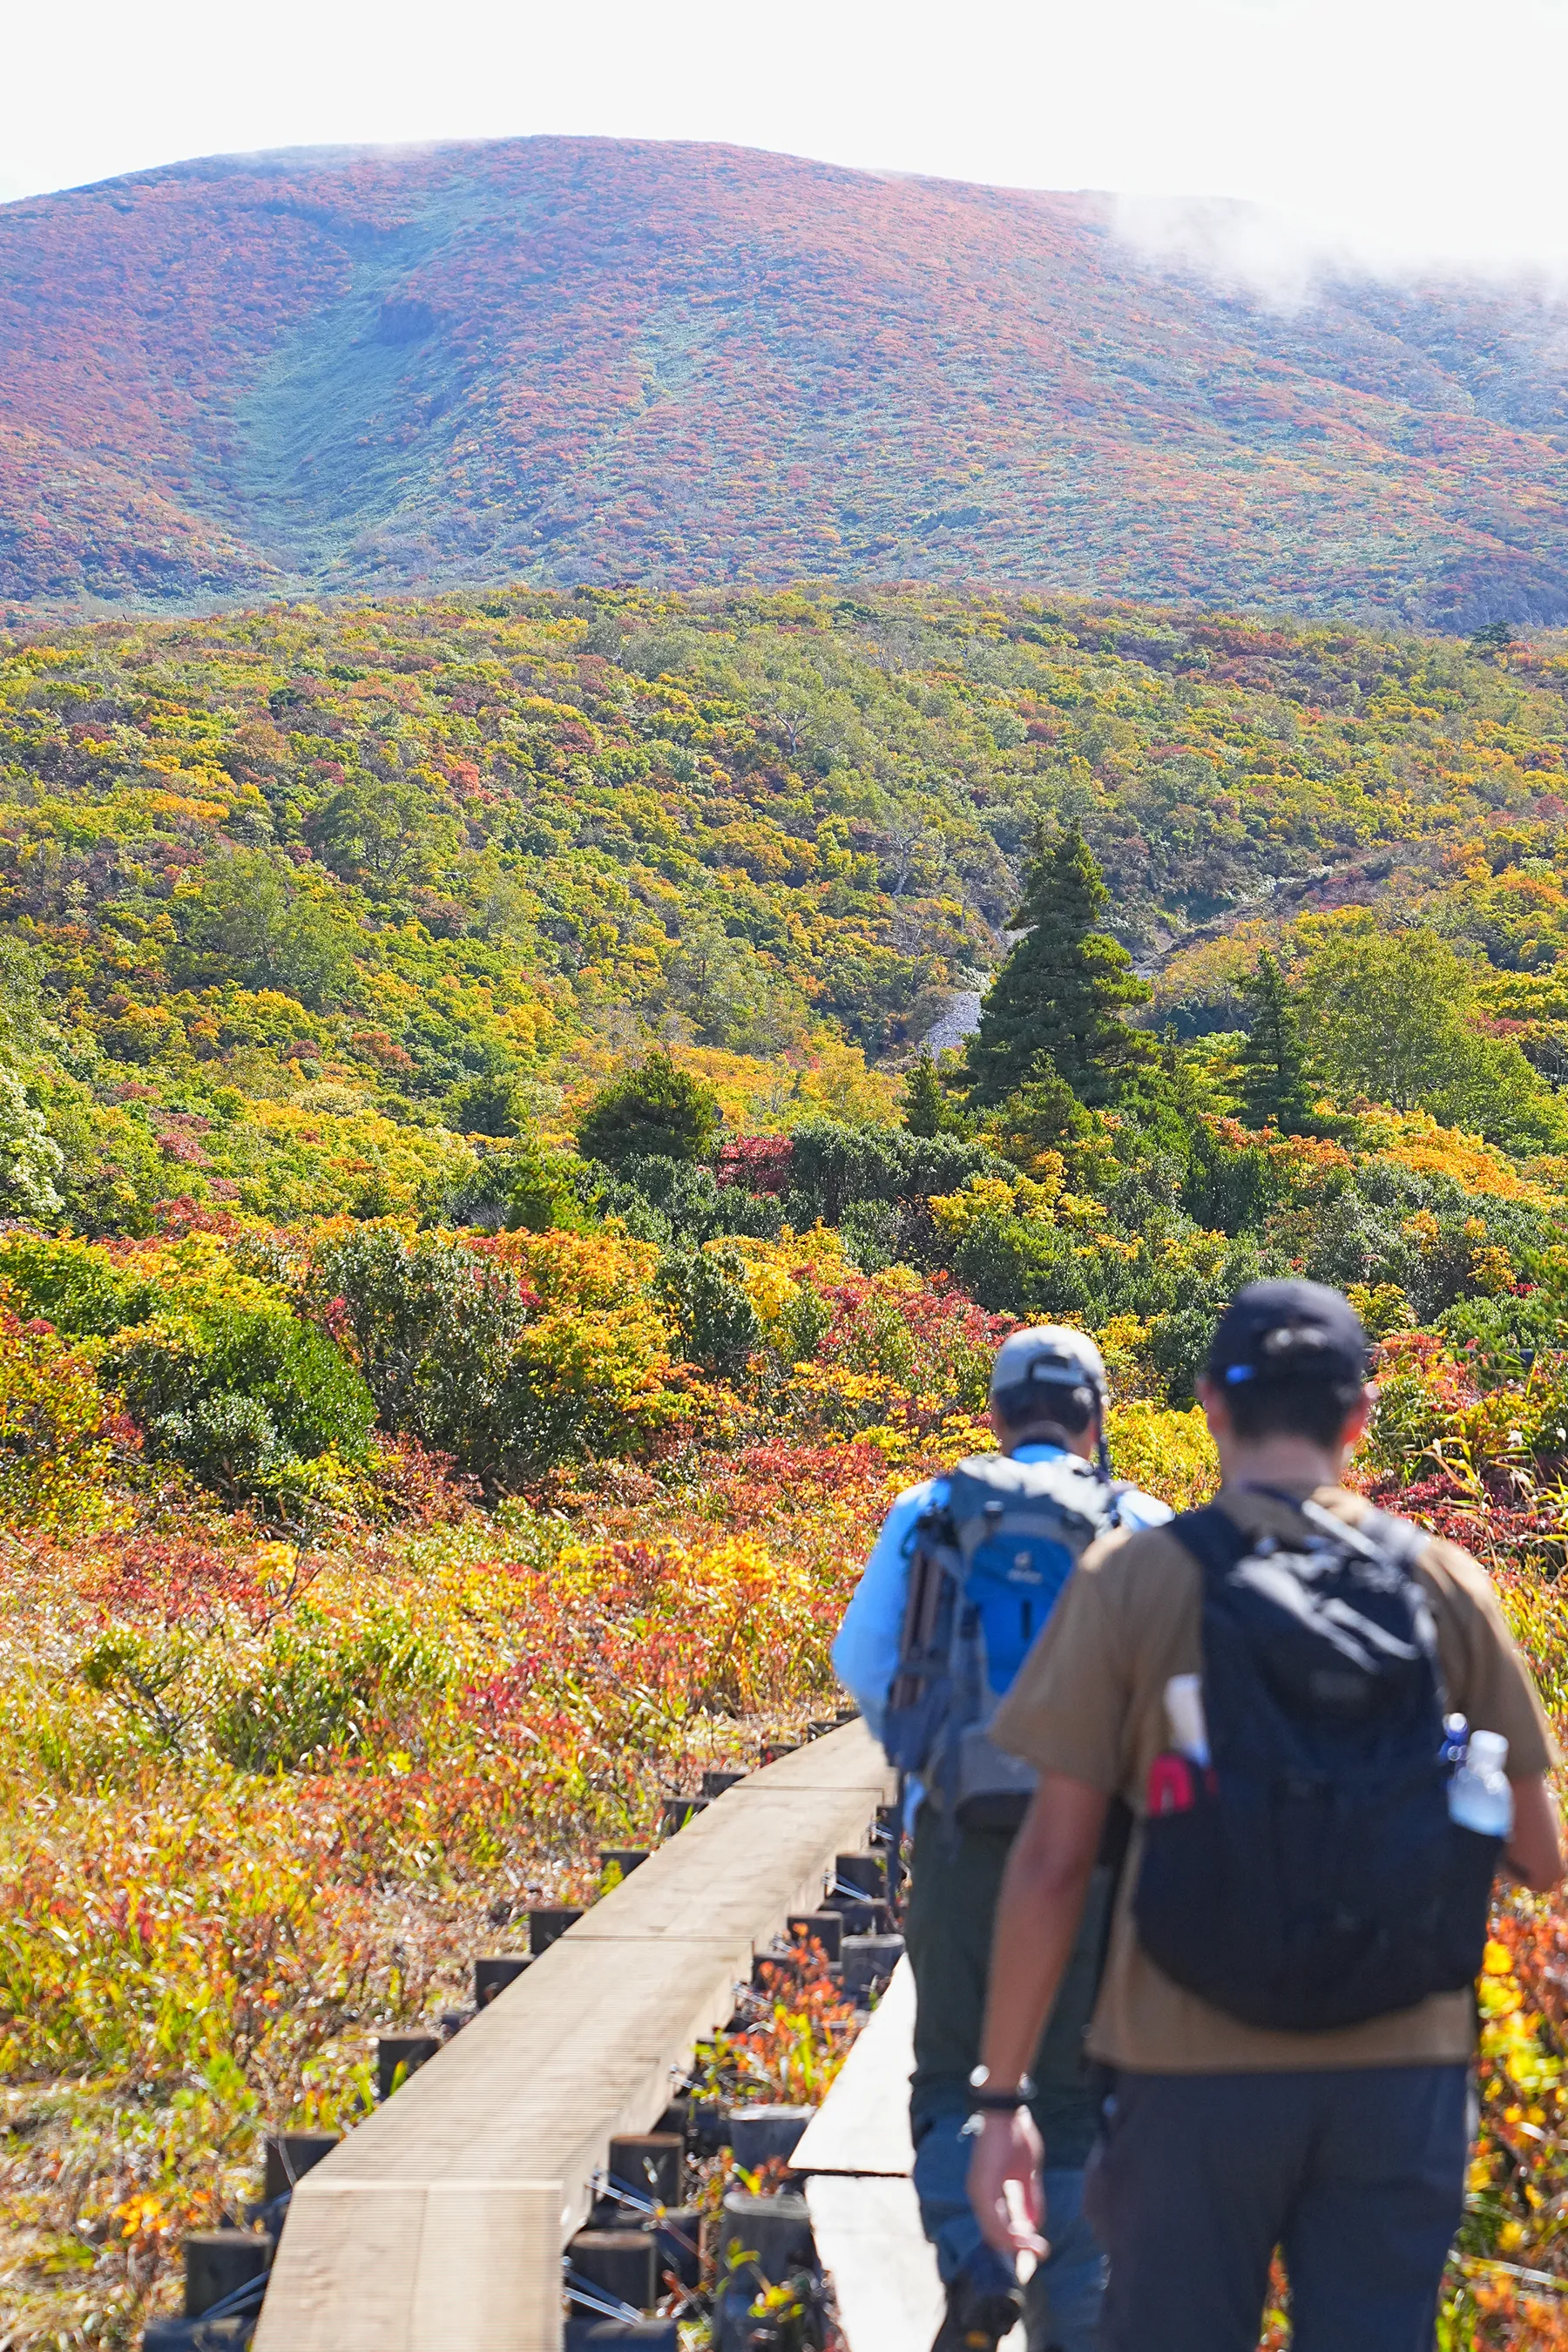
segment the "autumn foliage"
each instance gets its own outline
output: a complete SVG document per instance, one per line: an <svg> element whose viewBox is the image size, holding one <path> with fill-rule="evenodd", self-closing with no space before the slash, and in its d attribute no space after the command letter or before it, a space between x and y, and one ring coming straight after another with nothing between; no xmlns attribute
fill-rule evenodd
<svg viewBox="0 0 1568 2352"><path fill-rule="evenodd" d="M790 580L984 579L1276 607L1474 627L1503 611L1562 618L1563 528L1556 501L1562 392L1548 356L1560 310L1532 289L1327 280L1289 311L1150 259L1119 237L1103 199L915 180L702 144L541 138L194 163L7 206L0 287L0 598L206 601L239 593L340 593L435 581Z"/></svg>

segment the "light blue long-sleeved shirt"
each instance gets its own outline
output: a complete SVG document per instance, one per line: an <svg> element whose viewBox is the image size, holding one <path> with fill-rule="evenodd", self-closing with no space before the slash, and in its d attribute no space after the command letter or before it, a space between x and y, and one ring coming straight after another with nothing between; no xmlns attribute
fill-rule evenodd
<svg viewBox="0 0 1568 2352"><path fill-rule="evenodd" d="M929 1507L946 1499L948 1480L941 1475L907 1489L892 1505L870 1553L833 1646L832 1658L838 1677L854 1697L874 1736L882 1737L887 1703L897 1669L905 1620L910 1572L917 1524ZM1121 1525L1142 1529L1165 1523L1173 1516L1164 1502L1130 1488L1118 1498ZM1049 1443L1019 1445L1013 1458L1026 1462L1062 1457L1066 1449Z"/></svg>

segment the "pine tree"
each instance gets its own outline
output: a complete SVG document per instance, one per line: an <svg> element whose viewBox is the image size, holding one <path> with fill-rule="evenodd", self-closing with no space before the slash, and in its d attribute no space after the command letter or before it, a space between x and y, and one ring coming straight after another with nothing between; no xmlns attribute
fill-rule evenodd
<svg viewBox="0 0 1568 2352"><path fill-rule="evenodd" d="M907 1075L903 1091L903 1125L910 1134L927 1139L964 1132L969 1123L961 1110L947 1097L929 1044L922 1044L919 1057Z"/></svg>
<svg viewBox="0 0 1568 2352"><path fill-rule="evenodd" d="M590 1102L578 1126L578 1146L584 1156L617 1170L635 1158L658 1156L687 1162L706 1159L713 1147L722 1120L718 1097L707 1083L679 1066L666 1049L652 1051L642 1064L604 1087Z"/></svg>
<svg viewBox="0 0 1568 2352"><path fill-rule="evenodd" d="M1271 1124L1283 1132L1302 1132L1312 1121L1313 1100L1297 1014L1280 965L1266 950L1242 989L1247 1010L1246 1039L1241 1053L1241 1099L1247 1124L1257 1129Z"/></svg>
<svg viewBox="0 0 1568 2352"><path fill-rule="evenodd" d="M1147 1042L1127 1025L1121 1008L1147 1000L1152 989L1133 973L1126 950L1095 925L1110 895L1080 828L1073 825L1052 845L1042 841L1026 870L1021 900L1010 926L1026 932L999 968L982 1005L979 1028L966 1050L973 1102L994 1105L1036 1076L1042 1055L1082 1103L1096 1107L1114 1101L1121 1076L1147 1056Z"/></svg>

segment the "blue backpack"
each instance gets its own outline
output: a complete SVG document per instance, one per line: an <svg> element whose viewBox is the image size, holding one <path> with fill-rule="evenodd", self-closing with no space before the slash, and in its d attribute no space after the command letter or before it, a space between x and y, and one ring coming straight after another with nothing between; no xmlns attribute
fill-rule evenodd
<svg viewBox="0 0 1568 2352"><path fill-rule="evenodd" d="M1037 1780L1035 1769L995 1747L987 1727L1085 1549L1118 1523L1119 1489L1095 1466L1070 1454L1026 1462L997 1454L970 1457L949 1474L947 1498L926 1511L917 1527L899 1664L890 1691L882 1742L890 1760L902 1773L920 1777L931 1801L963 1827L1016 1828Z"/></svg>

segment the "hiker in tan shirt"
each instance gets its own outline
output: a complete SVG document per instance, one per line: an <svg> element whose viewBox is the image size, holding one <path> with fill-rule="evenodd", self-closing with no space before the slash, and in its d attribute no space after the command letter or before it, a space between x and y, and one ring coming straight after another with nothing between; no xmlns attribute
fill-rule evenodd
<svg viewBox="0 0 1568 2352"><path fill-rule="evenodd" d="M1218 1509L1144 1532L1108 1535L1088 1551L993 1724L994 1738L1038 1769L1042 1782L1013 1851L1000 1901L976 2103L971 2191L983 2229L998 2248L1038 2252L1049 2225L1038 2199L1043 2154L1019 2086L1068 1952L1110 1803L1123 1798L1136 1820L1089 2049L1110 2072L1095 2191L1111 2277L1102 2322L1104 2352L1255 2352L1273 2250L1282 2245L1290 2279L1295 2352L1429 2352L1444 2261L1463 2205L1474 1991L1495 1843L1448 1824L1460 1817L1446 1773L1427 1772L1441 1748L1440 1707L1507 1739L1512 1818L1500 1867L1526 1886L1547 1889L1562 1877L1557 1817L1543 1777L1557 1759L1541 1705L1484 1571L1463 1550L1378 1515L1338 1483L1371 1413L1364 1333L1341 1296L1304 1283L1264 1283L1242 1292L1222 1320L1200 1393L1221 1458ZM1374 1708L1405 1707L1419 1786L1364 1779L1328 1790L1285 1775L1277 1816L1258 1763L1304 1628L1384 1680ZM1401 1962L1397 1914L1349 1937L1343 1987L1311 1979L1312 1937L1348 1925L1297 1879L1336 1867L1333 1853L1301 1837L1302 1809L1319 1798L1339 1813L1347 1871L1359 1837L1374 1855L1381 1805L1412 1804L1423 1835L1389 1848L1387 1878L1451 1849L1475 1885L1458 1921L1447 1876L1434 1884L1440 1936L1414 1937ZM1219 1708L1212 1765L1201 1738L1175 1760L1170 1684L1200 1675L1205 1701ZM1288 1820L1294 1843L1275 1852L1237 1845L1236 1822ZM1212 1953L1169 1906L1216 1904ZM1279 1981L1250 1980L1248 1904ZM1138 1917L1195 1979L1179 1983L1149 1955ZM1392 1737L1376 1713L1319 1748ZM1388 2005L1369 2012L1352 1980L1363 1964ZM1151 1789L1183 1817L1148 1819ZM1235 1691L1254 1694L1234 1722L1224 1711ZM1271 1909L1293 1924L1268 1940Z"/></svg>

